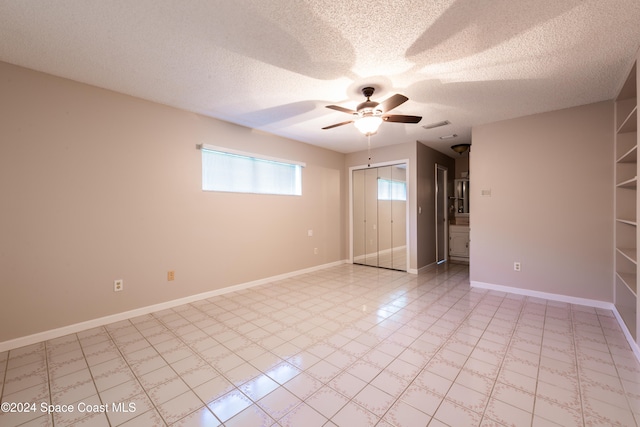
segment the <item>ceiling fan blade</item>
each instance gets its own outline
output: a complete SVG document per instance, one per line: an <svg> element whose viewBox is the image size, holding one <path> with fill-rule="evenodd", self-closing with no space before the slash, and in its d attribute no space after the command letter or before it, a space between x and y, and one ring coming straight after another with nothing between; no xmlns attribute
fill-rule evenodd
<svg viewBox="0 0 640 427"><path fill-rule="evenodd" d="M340 106L334 105L327 105L326 108L327 108L350 114L357 114L357 112L353 110L345 108Z"/></svg>
<svg viewBox="0 0 640 427"><path fill-rule="evenodd" d="M409 99L405 96L400 94L395 94L389 98L379 104L383 112L387 112L397 107L407 101Z"/></svg>
<svg viewBox="0 0 640 427"><path fill-rule="evenodd" d="M388 116L383 116L383 120L386 121L390 122L409 123L419 123L422 118L421 116L399 115L386 115Z"/></svg>
<svg viewBox="0 0 640 427"><path fill-rule="evenodd" d="M333 128L344 125L348 124L353 123L353 120L349 120L351 121L347 121L335 124L321 128L324 130Z"/></svg>

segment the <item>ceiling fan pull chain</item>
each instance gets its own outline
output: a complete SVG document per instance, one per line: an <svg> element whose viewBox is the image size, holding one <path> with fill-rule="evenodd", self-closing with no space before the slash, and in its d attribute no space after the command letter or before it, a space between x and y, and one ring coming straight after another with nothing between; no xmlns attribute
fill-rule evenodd
<svg viewBox="0 0 640 427"><path fill-rule="evenodd" d="M372 166L371 165L371 150L370 139L371 135L367 135L368 141L368 167Z"/></svg>

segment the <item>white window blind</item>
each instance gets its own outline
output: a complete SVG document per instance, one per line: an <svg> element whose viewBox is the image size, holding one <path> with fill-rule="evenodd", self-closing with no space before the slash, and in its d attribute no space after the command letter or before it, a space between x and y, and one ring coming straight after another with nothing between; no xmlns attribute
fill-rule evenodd
<svg viewBox="0 0 640 427"><path fill-rule="evenodd" d="M389 200L406 201L406 182L402 181L391 180L380 178L378 181L378 200Z"/></svg>
<svg viewBox="0 0 640 427"><path fill-rule="evenodd" d="M202 154L202 188L206 191L214 191L248 193L287 195L302 195L302 163L259 156L251 154L205 146L200 146Z"/></svg>

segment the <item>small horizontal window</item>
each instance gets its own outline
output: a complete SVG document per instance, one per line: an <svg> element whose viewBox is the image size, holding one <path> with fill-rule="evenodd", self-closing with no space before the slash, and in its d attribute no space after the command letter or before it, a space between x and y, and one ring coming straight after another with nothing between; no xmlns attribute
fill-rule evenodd
<svg viewBox="0 0 640 427"><path fill-rule="evenodd" d="M247 193L286 195L302 195L302 170L304 163L292 162L228 150L223 151L205 146L199 146L202 153L202 188L206 191L213 191Z"/></svg>
<svg viewBox="0 0 640 427"><path fill-rule="evenodd" d="M379 178L378 181L378 200L387 200L406 201L406 182L402 181L391 180Z"/></svg>

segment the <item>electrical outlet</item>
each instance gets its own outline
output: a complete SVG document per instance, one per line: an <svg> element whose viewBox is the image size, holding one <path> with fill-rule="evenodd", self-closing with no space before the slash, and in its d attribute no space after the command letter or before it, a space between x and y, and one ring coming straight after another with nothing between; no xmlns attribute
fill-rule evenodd
<svg viewBox="0 0 640 427"><path fill-rule="evenodd" d="M317 254L319 253L318 248L314 248L314 254L318 255Z"/></svg>
<svg viewBox="0 0 640 427"><path fill-rule="evenodd" d="M114 292L118 292L123 290L123 280L121 279L117 279L119 280L114 280Z"/></svg>
<svg viewBox="0 0 640 427"><path fill-rule="evenodd" d="M168 281L172 281L175 280L175 271L168 271L167 275L167 279Z"/></svg>
<svg viewBox="0 0 640 427"><path fill-rule="evenodd" d="M521 270L521 263L519 262L514 262L514 271L520 272Z"/></svg>

